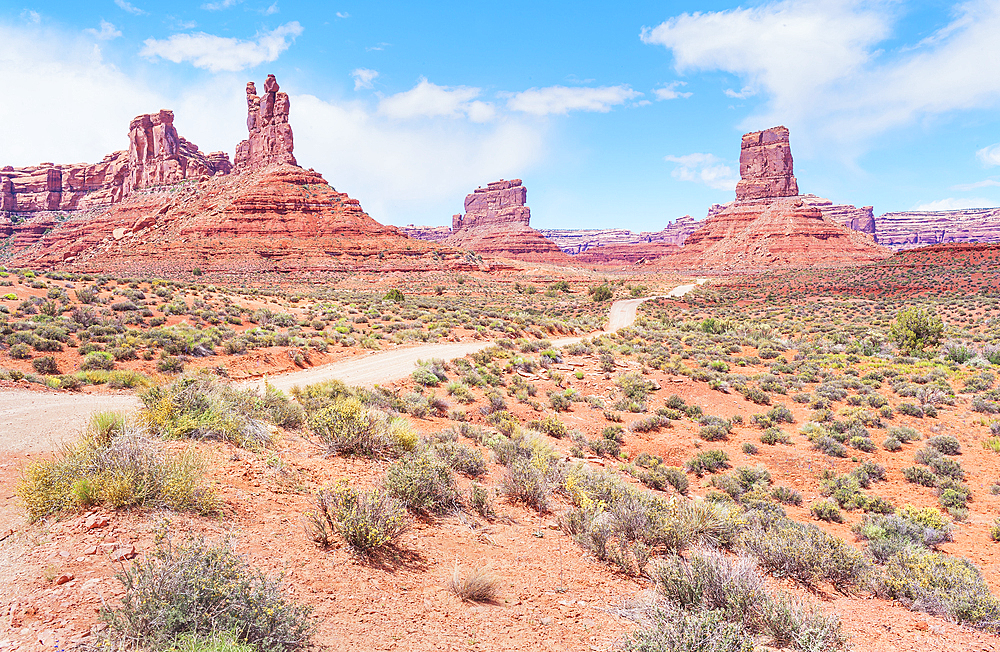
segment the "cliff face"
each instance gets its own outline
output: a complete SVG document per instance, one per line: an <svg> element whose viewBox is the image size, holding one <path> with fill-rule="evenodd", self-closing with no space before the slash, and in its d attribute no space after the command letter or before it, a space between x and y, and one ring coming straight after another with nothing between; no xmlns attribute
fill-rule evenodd
<svg viewBox="0 0 1000 652"><path fill-rule="evenodd" d="M887 213L875 218L874 232L879 244L898 250L930 245L954 243L991 243L1000 242L1000 208L985 208L935 212L897 212Z"/></svg>
<svg viewBox="0 0 1000 652"><path fill-rule="evenodd" d="M793 173L793 163L789 139L789 130L782 125L770 129L744 134L741 141L740 170L741 178L736 187L736 195L737 201L793 196L798 195L798 185Z"/></svg>
<svg viewBox="0 0 1000 652"><path fill-rule="evenodd" d="M557 244L561 250L572 255L576 255L593 250L599 247L629 247L637 251L641 249L644 243L654 243L666 245L682 246L689 235L701 225L688 214L676 219L660 231L636 233L625 229L540 229L540 233ZM654 252L655 248L650 247L649 251Z"/></svg>
<svg viewBox="0 0 1000 652"><path fill-rule="evenodd" d="M556 245L530 226L530 209L526 204L526 190L520 179L491 182L484 188L478 188L465 198L465 214L453 215L452 232L442 243L456 248L471 250L485 256L510 258L535 262L548 262L565 264L571 261Z"/></svg>
<svg viewBox="0 0 1000 652"><path fill-rule="evenodd" d="M679 254L661 259L662 265L674 267L730 269L753 269L769 267L797 267L846 265L877 261L887 257L889 252L876 245L870 236L843 226L837 218L862 220L867 209L832 205L829 201L810 195L800 197L794 176L788 131L784 126L744 135L741 150L741 179L737 186L737 200L729 204L713 206L701 227L689 236Z"/></svg>

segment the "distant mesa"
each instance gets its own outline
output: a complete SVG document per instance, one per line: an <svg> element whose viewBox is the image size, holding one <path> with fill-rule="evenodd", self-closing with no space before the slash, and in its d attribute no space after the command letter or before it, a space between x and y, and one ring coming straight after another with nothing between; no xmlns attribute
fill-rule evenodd
<svg viewBox="0 0 1000 652"><path fill-rule="evenodd" d="M460 249L469 250L485 256L514 259L532 262L545 262L557 264L567 264L573 262L557 245L530 226L531 211L526 203L527 190L520 179L506 180L501 179L476 189L464 199L464 213L452 215L452 228L445 227L420 227L409 225L403 229L410 237L440 243Z"/></svg>
<svg viewBox="0 0 1000 652"><path fill-rule="evenodd" d="M758 269L776 267L839 266L878 261L889 256L890 252L877 245L869 235L849 229L823 211L854 215L858 210L853 207L833 207L832 202L813 196L798 196L798 185L794 175L788 128L781 126L746 134L742 138L740 163L741 177L736 190L737 201L721 206L714 206L700 228L688 237L680 253L660 260L666 266L679 268L718 269Z"/></svg>
<svg viewBox="0 0 1000 652"><path fill-rule="evenodd" d="M0 255L7 264L144 275L187 273L196 268L224 273L359 269L423 269L428 265L464 269L479 265L465 261L462 252L408 238L395 227L382 225L365 213L357 200L333 189L320 174L296 165L288 95L281 92L273 75L268 75L261 97L252 82L247 85L248 137L236 147L235 166L223 152L205 154L178 134L171 111L140 115L129 124L129 150L114 152L97 165L42 165L29 168L4 167L0 172L0 238L6 239Z"/></svg>

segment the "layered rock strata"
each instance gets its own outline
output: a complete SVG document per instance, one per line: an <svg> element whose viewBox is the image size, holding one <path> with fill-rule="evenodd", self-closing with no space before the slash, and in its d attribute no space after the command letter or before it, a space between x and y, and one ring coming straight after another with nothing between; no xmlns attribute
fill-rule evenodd
<svg viewBox="0 0 1000 652"><path fill-rule="evenodd" d="M240 142L237 147L235 157L235 166L238 171L249 171L261 169L270 165L287 163L293 165L297 165L293 152L293 135L289 121L290 101L288 95L280 91L274 75L268 75L264 85L264 94L258 97L254 82L248 82L246 89L246 96L248 109L247 124L249 135L248 139Z"/></svg>
<svg viewBox="0 0 1000 652"><path fill-rule="evenodd" d="M874 233L879 244L897 250L932 245L954 243L991 243L1000 242L1000 208L984 208L934 212L894 212L886 213L875 218Z"/></svg>
<svg viewBox="0 0 1000 652"><path fill-rule="evenodd" d="M410 237L421 240L433 242L441 242L448 238L452 232L450 227L444 226L433 227L429 226L415 226L411 224L399 228Z"/></svg>
<svg viewBox="0 0 1000 652"><path fill-rule="evenodd" d="M798 185L793 173L793 161L791 153L788 129L782 125L771 129L744 134L742 138L740 158L740 170L741 178L736 187L736 201L792 196L798 195Z"/></svg>
<svg viewBox="0 0 1000 652"><path fill-rule="evenodd" d="M530 226L530 209L526 204L526 190L520 179L491 182L484 188L478 188L464 199L465 214L453 215L452 232L442 243L454 247L473 251L485 256L510 258L535 262L567 263L571 260L552 242Z"/></svg>
<svg viewBox="0 0 1000 652"><path fill-rule="evenodd" d="M140 115L131 121L129 130L128 171L124 178L123 197L138 189L164 185L176 184L187 179L229 173L232 167L228 157L224 152L214 152L205 156L196 146L179 135L173 124L174 114L168 110L162 110L157 113Z"/></svg>
<svg viewBox="0 0 1000 652"><path fill-rule="evenodd" d="M759 269L773 267L837 266L879 261L889 256L890 252L876 245L870 235L844 227L831 214L849 212L843 207L833 208L832 202L813 196L798 196L787 129L778 127L744 135L741 148L741 179L737 186L737 200L729 204L713 206L701 227L688 237L680 254L660 259L664 266L709 269ZM824 208L832 213L825 216Z"/></svg>
<svg viewBox="0 0 1000 652"><path fill-rule="evenodd" d="M687 237L699 227L700 223L687 214L676 219L660 231L636 233L625 229L539 229L540 233L558 245L561 250L572 255L577 255L601 247L630 247L638 250L644 243L654 243L666 245L682 246Z"/></svg>

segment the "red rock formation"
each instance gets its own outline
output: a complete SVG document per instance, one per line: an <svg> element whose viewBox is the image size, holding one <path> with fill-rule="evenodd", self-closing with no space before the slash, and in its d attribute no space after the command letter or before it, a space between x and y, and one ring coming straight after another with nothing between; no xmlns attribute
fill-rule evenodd
<svg viewBox="0 0 1000 652"><path fill-rule="evenodd" d="M612 244L593 247L575 256L574 260L583 264L604 265L627 263L632 264L642 264L651 262L664 257L673 255L682 251L682 246L661 242L643 242L636 244Z"/></svg>
<svg viewBox="0 0 1000 652"><path fill-rule="evenodd" d="M897 250L936 244L959 243L989 243L1000 242L1000 208L983 208L933 212L893 212L884 214L876 218L874 228L876 238L879 244Z"/></svg>
<svg viewBox="0 0 1000 652"><path fill-rule="evenodd" d="M740 159L740 169L741 179L736 186L736 196L738 201L764 198L793 196L798 194L797 182L793 174L793 161L790 148L788 129L782 126L745 134L742 139Z"/></svg>
<svg viewBox="0 0 1000 652"><path fill-rule="evenodd" d="M207 272L243 274L253 272L360 269L469 268L460 252L405 237L396 227L380 225L363 211L358 201L331 188L320 174L285 164L236 175L220 175L173 192L163 191L135 193L96 217L72 218L18 251L9 264L144 276L190 273L195 267Z"/></svg>
<svg viewBox="0 0 1000 652"><path fill-rule="evenodd" d="M162 110L155 114L143 114L131 120L129 132L128 173L125 178L122 192L125 196L138 189L178 183L186 179L219 174L228 174L232 167L224 152L215 152L206 156L193 144L179 136L173 124L174 114L168 110Z"/></svg>
<svg viewBox="0 0 1000 652"><path fill-rule="evenodd" d="M235 166L238 171L250 171L264 168L269 165L287 163L293 165L297 164L293 154L293 135L289 122L290 101L287 94L279 91L279 86L273 75L268 75L264 87L265 92L261 98L257 96L254 82L248 82L246 90L248 112L247 123L249 138L238 144L235 157Z"/></svg>
<svg viewBox="0 0 1000 652"><path fill-rule="evenodd" d="M794 178L787 129L779 127L744 135L741 153L741 180L737 186L737 200L729 204L713 206L702 226L688 237L680 254L660 259L662 265L673 268L727 269L759 269L764 268L848 265L883 260L891 253L876 245L869 235L849 229L823 213L823 209L831 210L832 203L817 197L797 196L797 183Z"/></svg>
<svg viewBox="0 0 1000 652"><path fill-rule="evenodd" d="M457 248L471 250L486 256L511 258L535 262L547 262L566 264L572 261L556 245L530 226L530 209L526 204L526 190L521 179L491 182L486 188L478 188L465 199L466 214L453 216L452 234L442 243Z"/></svg>

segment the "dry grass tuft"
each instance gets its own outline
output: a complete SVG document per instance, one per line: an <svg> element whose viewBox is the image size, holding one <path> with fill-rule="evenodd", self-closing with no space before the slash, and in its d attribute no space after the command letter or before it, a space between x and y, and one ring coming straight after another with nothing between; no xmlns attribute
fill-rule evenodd
<svg viewBox="0 0 1000 652"><path fill-rule="evenodd" d="M488 568L481 568L473 569L464 578L457 563L452 576L448 581L446 587L463 601L469 601L485 603L490 603L496 601L498 594L498 587L496 579Z"/></svg>

